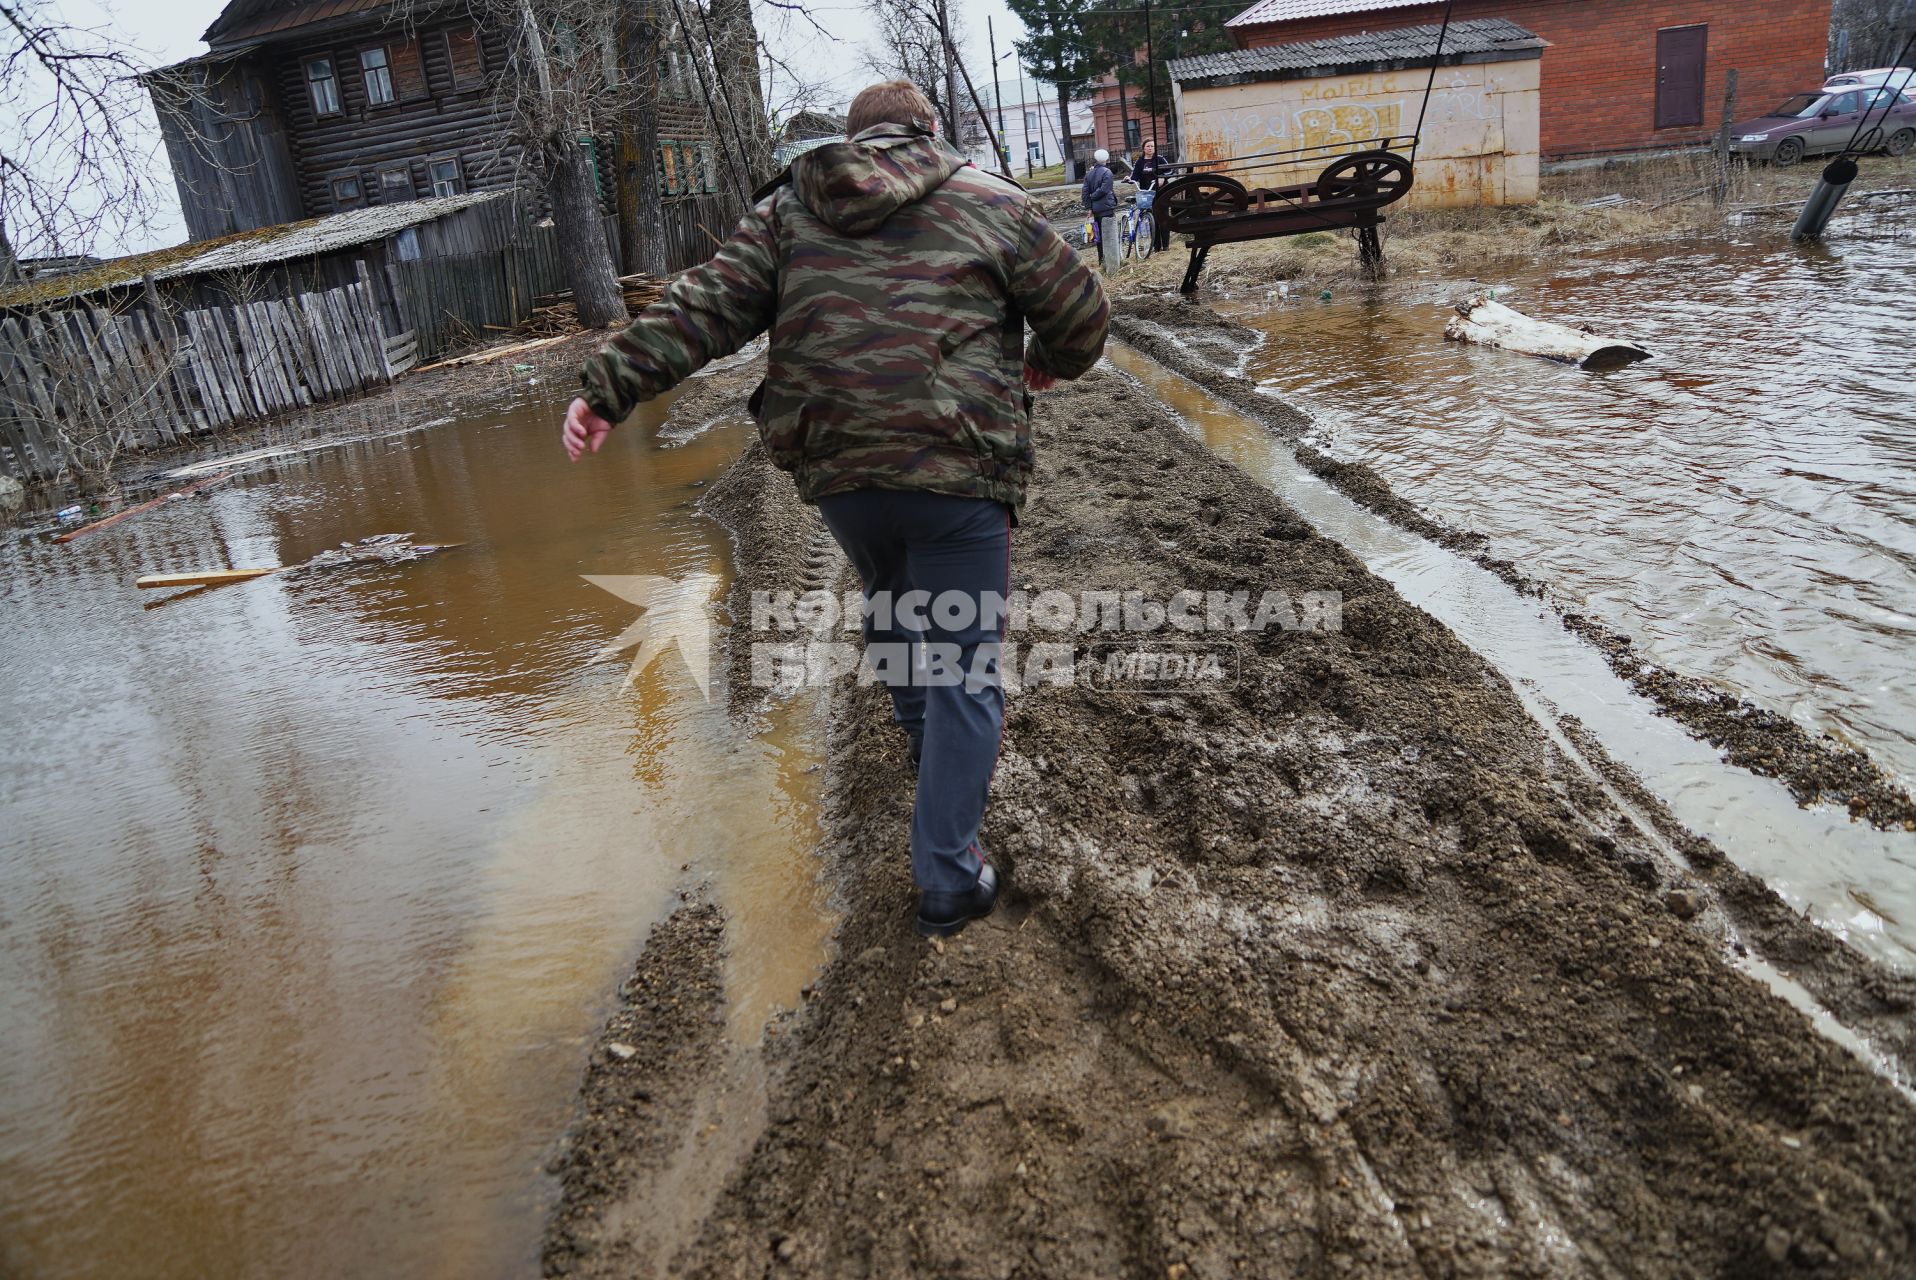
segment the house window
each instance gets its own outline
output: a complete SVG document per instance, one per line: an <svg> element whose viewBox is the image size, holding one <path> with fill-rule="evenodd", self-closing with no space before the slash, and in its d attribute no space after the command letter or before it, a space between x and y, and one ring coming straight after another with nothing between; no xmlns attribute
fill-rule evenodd
<svg viewBox="0 0 1916 1280"><path fill-rule="evenodd" d="M1136 150L1141 144L1141 122L1134 118L1124 120L1125 144L1126 150Z"/></svg>
<svg viewBox="0 0 1916 1280"><path fill-rule="evenodd" d="M383 47L363 50L360 55L368 103L375 106L389 104L394 101L393 83L387 53Z"/></svg>
<svg viewBox="0 0 1916 1280"><path fill-rule="evenodd" d="M395 236L393 242L397 258L401 261L418 261L422 255L417 227L406 227Z"/></svg>
<svg viewBox="0 0 1916 1280"><path fill-rule="evenodd" d="M361 181L357 175L348 174L335 177L329 182L336 211L364 207L364 197Z"/></svg>
<svg viewBox="0 0 1916 1280"><path fill-rule="evenodd" d="M483 54L475 29L470 25L448 27L444 33L454 86L465 87L480 83L484 77Z"/></svg>
<svg viewBox="0 0 1916 1280"><path fill-rule="evenodd" d="M432 196L439 197L460 194L463 190L463 182L457 158L448 158L429 162L428 173Z"/></svg>
<svg viewBox="0 0 1916 1280"><path fill-rule="evenodd" d="M1044 161L1042 146L1040 142L1034 141L1028 144L1028 159L1033 164L1042 165Z"/></svg>
<svg viewBox="0 0 1916 1280"><path fill-rule="evenodd" d="M1660 29L1657 34L1657 79L1655 105L1655 127L1659 129L1699 125L1703 122L1704 102L1704 76L1708 29L1705 24Z"/></svg>
<svg viewBox="0 0 1916 1280"><path fill-rule="evenodd" d="M709 193L717 190L717 181L715 157L712 146L707 143L701 143L696 146L697 160L697 172L699 176L699 187L704 192Z"/></svg>
<svg viewBox="0 0 1916 1280"><path fill-rule="evenodd" d="M657 150L660 167L660 190L662 195L675 195L680 193L683 176L680 148L676 141L660 139Z"/></svg>
<svg viewBox="0 0 1916 1280"><path fill-rule="evenodd" d="M416 195L410 166L383 168L380 172L380 192L382 204L390 204L413 200Z"/></svg>
<svg viewBox="0 0 1916 1280"><path fill-rule="evenodd" d="M340 102L337 83L331 58L315 58L306 62L305 71L315 114L322 116L340 113Z"/></svg>
<svg viewBox="0 0 1916 1280"><path fill-rule="evenodd" d="M1037 112L1032 110L1027 110L1024 114L1024 128L1027 133L1035 133L1038 127L1037 118Z"/></svg>
<svg viewBox="0 0 1916 1280"><path fill-rule="evenodd" d="M414 39L391 43L386 48L390 75L396 100L409 101L427 97L428 90L418 43Z"/></svg>

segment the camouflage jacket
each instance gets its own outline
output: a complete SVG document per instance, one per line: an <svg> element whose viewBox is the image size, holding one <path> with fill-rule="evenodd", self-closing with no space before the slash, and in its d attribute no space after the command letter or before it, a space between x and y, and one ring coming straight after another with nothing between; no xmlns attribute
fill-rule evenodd
<svg viewBox="0 0 1916 1280"><path fill-rule="evenodd" d="M768 372L752 403L769 454L795 477L804 500L860 488L923 489L1022 504L1033 456L1022 364L1068 380L1089 371L1102 352L1109 312L1101 285L1016 184L982 173L938 140L883 124L805 154L792 164L791 180L760 200L710 261L675 278L663 296L585 364L583 396L596 413L613 421L769 328Z"/></svg>

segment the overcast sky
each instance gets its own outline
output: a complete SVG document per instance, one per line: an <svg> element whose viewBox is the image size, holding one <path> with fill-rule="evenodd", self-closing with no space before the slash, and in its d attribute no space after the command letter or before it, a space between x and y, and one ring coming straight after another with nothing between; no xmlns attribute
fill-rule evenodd
<svg viewBox="0 0 1916 1280"><path fill-rule="evenodd" d="M759 9L761 37L781 57L821 85L828 104L842 108L857 91L874 78L868 60L877 30L862 0L821 0L811 11L823 33L791 13L773 8ZM53 12L75 25L108 27L154 66L176 61L205 51L200 37L226 4L221 0L54 0ZM1022 35L1023 27L1000 0L952 0L952 10L964 33L961 51L981 94L988 96L991 71L987 47L987 15L995 27L1002 79L1008 83L1017 78L1015 54L1010 56L1012 40ZM150 243L95 247L98 253L132 252L182 241L186 236L176 208L169 221L157 229ZM171 187L162 152L155 160L156 170L168 192ZM789 96L790 84L774 82L775 102Z"/></svg>

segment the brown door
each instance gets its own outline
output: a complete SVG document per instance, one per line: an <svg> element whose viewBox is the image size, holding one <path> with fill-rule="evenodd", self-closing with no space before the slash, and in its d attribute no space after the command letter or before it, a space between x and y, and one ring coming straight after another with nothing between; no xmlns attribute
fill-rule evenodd
<svg viewBox="0 0 1916 1280"><path fill-rule="evenodd" d="M1704 73L1708 29L1705 24L1658 30L1657 61L1658 65L1655 127L1659 129L1700 125L1703 121Z"/></svg>

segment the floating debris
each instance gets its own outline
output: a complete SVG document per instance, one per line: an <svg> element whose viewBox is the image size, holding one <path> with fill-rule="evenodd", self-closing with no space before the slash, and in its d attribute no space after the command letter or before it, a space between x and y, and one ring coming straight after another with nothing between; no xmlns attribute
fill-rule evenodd
<svg viewBox="0 0 1916 1280"><path fill-rule="evenodd" d="M1601 372L1651 357L1651 352L1627 340L1599 336L1585 328L1576 328L1558 323L1533 319L1496 301L1490 293L1477 294L1456 307L1457 314L1445 325L1445 338L1529 354Z"/></svg>

